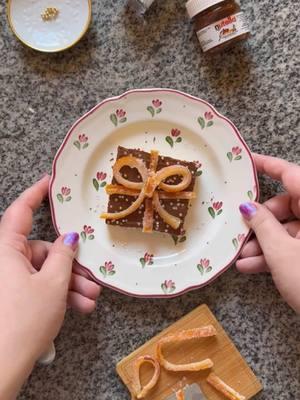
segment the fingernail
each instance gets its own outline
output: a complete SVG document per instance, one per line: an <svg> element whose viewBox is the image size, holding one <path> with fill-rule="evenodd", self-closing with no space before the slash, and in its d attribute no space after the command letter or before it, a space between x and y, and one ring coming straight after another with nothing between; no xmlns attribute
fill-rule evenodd
<svg viewBox="0 0 300 400"><path fill-rule="evenodd" d="M244 217L249 220L255 215L257 211L257 206L256 208L255 204L247 202L240 205L239 208L240 211L243 216Z"/></svg>
<svg viewBox="0 0 300 400"><path fill-rule="evenodd" d="M40 181L41 180L45 177L48 176L48 173L44 172L40 177Z"/></svg>
<svg viewBox="0 0 300 400"><path fill-rule="evenodd" d="M79 234L76 232L69 232L71 233L67 233L64 238L64 244L68 246L73 248L74 249L76 248L79 240Z"/></svg>

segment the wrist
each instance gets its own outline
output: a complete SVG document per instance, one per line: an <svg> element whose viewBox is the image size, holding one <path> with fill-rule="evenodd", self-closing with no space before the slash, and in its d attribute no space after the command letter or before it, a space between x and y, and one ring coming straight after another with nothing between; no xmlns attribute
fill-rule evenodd
<svg viewBox="0 0 300 400"><path fill-rule="evenodd" d="M37 358L37 355L31 350L32 346L27 346L26 344L16 340L13 336L7 337L1 334L0 341L0 374L1 378L0 383L0 399L7 400L15 399L23 384L31 373Z"/></svg>

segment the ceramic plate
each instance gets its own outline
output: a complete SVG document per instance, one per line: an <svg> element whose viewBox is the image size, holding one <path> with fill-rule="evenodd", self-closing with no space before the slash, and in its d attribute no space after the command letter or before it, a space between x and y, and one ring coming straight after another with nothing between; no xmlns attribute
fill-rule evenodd
<svg viewBox="0 0 300 400"><path fill-rule="evenodd" d="M55 52L64 50L71 47L80 40L87 30L91 19L91 0L68 0L64 1L58 0L22 0L8 0L7 12L10 25L12 30L22 43L36 50L47 52Z"/></svg>
<svg viewBox="0 0 300 400"><path fill-rule="evenodd" d="M242 218L238 208L240 203L258 199L258 187L256 171L248 148L235 126L205 101L178 91L166 89L131 90L120 96L103 101L75 123L68 133L55 158L50 188L51 206L54 225L59 234L74 230L80 232L81 237L77 261L100 283L127 294L147 297L174 296L207 284L228 268L236 259L249 234L249 230ZM177 239L161 233L145 234L138 230L109 226L98 215L107 208L108 198L104 186L110 182L118 145L130 148L140 148L146 151L156 149L163 155L198 163L198 177L196 187L197 199L192 201L185 223L186 233Z"/></svg>

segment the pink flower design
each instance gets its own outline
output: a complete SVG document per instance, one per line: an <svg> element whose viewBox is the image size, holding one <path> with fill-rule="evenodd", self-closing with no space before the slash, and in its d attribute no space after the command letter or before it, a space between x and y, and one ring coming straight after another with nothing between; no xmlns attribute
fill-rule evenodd
<svg viewBox="0 0 300 400"><path fill-rule="evenodd" d="M110 261L106 261L104 264L104 266L100 266L100 271L104 277L105 279L107 276L111 276L115 274L116 273L114 264Z"/></svg>
<svg viewBox="0 0 300 400"><path fill-rule="evenodd" d="M209 207L208 210L209 213L213 219L217 216L218 216L223 212L222 208L223 206L223 202L221 202L217 201L219 202L214 202L213 201L212 206Z"/></svg>
<svg viewBox="0 0 300 400"><path fill-rule="evenodd" d="M99 171L96 174L96 178L93 178L92 182L94 187L97 190L95 191L99 191L99 188L102 188L106 186L107 182L104 180L107 178L107 174L105 172Z"/></svg>
<svg viewBox="0 0 300 400"><path fill-rule="evenodd" d="M86 234L90 234L94 233L94 229L92 228L91 227L91 226L84 225L83 229Z"/></svg>
<svg viewBox="0 0 300 400"><path fill-rule="evenodd" d="M237 146L238 147L233 147L232 150L232 154L236 156L238 156L242 151L242 149L241 148Z"/></svg>
<svg viewBox="0 0 300 400"><path fill-rule="evenodd" d="M175 128L174 127L171 131L171 133L172 137L176 137L180 136L181 132L179 129Z"/></svg>
<svg viewBox="0 0 300 400"><path fill-rule="evenodd" d="M194 161L195 167L196 165L197 171L195 173L196 178L197 176L201 176L203 171L201 170L202 164L201 165L200 161Z"/></svg>
<svg viewBox="0 0 300 400"><path fill-rule="evenodd" d="M204 116L206 120L212 120L214 118L214 114L213 116L212 112L208 111L210 112L205 112Z"/></svg>
<svg viewBox="0 0 300 400"><path fill-rule="evenodd" d="M67 196L71 193L71 189L67 187L62 187L61 189L61 193L63 196Z"/></svg>
<svg viewBox="0 0 300 400"><path fill-rule="evenodd" d="M213 205L214 210L218 211L222 208L223 204L223 202L214 202Z"/></svg>
<svg viewBox="0 0 300 400"><path fill-rule="evenodd" d="M56 195L57 198L60 203L68 202L73 198L69 195L71 194L71 189L67 187L63 186L65 187L61 187L61 192Z"/></svg>
<svg viewBox="0 0 300 400"><path fill-rule="evenodd" d="M117 109L116 112L117 117L120 118L121 118L125 117L126 113L123 109Z"/></svg>
<svg viewBox="0 0 300 400"><path fill-rule="evenodd" d="M84 134L79 134L78 136L78 140L75 140L73 143L73 144L80 152L81 148L82 150L86 149L89 145L88 140L90 139Z"/></svg>
<svg viewBox="0 0 300 400"><path fill-rule="evenodd" d="M212 267L210 265L210 260L205 258L200 260L198 266L197 264L197 268L201 274L202 275L211 271L212 271Z"/></svg>
<svg viewBox="0 0 300 400"><path fill-rule="evenodd" d="M159 99L156 99L152 101L153 106L156 108L157 108L161 107L162 103Z"/></svg>
<svg viewBox="0 0 300 400"><path fill-rule="evenodd" d="M241 243L243 242L246 237L246 235L244 234L239 234L238 236L232 239L232 243L236 250L238 250L238 247L239 249Z"/></svg>
<svg viewBox="0 0 300 400"><path fill-rule="evenodd" d="M87 240L85 239L92 240L96 237L92 234L94 233L94 229L90 226L84 225L83 228L82 233L81 231L80 235L84 243Z"/></svg>
<svg viewBox="0 0 300 400"><path fill-rule="evenodd" d="M174 128L172 129L171 130L171 136L166 136L165 139L170 146L173 147L175 143L180 143L182 142L181 131L179 129L175 128Z"/></svg>
<svg viewBox="0 0 300 400"><path fill-rule="evenodd" d="M239 234L238 237L238 242L241 242L245 239L246 235L244 234Z"/></svg>
<svg viewBox="0 0 300 400"><path fill-rule="evenodd" d="M161 285L161 287L163 291L165 294L169 294L175 291L176 290L176 286L174 281L170 280L165 280Z"/></svg>
<svg viewBox="0 0 300 400"><path fill-rule="evenodd" d="M105 262L104 266L107 272L109 272L113 270L114 268L114 266L112 262L110 260L109 262Z"/></svg>
<svg viewBox="0 0 300 400"><path fill-rule="evenodd" d="M97 172L96 177L98 181L104 181L106 179L107 175L106 173L102 172Z"/></svg>
<svg viewBox="0 0 300 400"><path fill-rule="evenodd" d="M88 137L84 134L80 134L78 137L80 143L86 143L88 141Z"/></svg>
<svg viewBox="0 0 300 400"><path fill-rule="evenodd" d="M227 154L227 158L228 158L230 162L235 161L241 160L242 158L242 154L241 156L242 150L242 148L235 146L236 147L232 147L231 152L228 152Z"/></svg>
<svg viewBox="0 0 300 400"><path fill-rule="evenodd" d="M203 258L205 259L201 259L200 262L200 266L201 264L204 268L208 268L210 263L209 259Z"/></svg>
<svg viewBox="0 0 300 400"><path fill-rule="evenodd" d="M149 254L147 251L144 255L144 257L140 258L140 262L142 266L143 269L146 265L153 265L154 263L153 259L154 255L153 254Z"/></svg>

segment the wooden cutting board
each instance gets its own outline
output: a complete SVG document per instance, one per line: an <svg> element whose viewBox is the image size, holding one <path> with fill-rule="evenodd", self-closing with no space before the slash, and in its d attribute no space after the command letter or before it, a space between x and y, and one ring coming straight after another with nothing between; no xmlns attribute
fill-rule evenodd
<svg viewBox="0 0 300 400"><path fill-rule="evenodd" d="M237 349L220 324L206 305L202 305L197 308L150 340L118 363L116 368L119 375L130 392L133 400L135 398L132 385L133 367L134 360L141 355L150 355L155 356L156 343L164 336L169 335L182 330L189 329L211 324L217 329L217 337L205 338L189 341L182 344L174 344L164 348L164 355L169 361L177 363L183 363L197 361L207 358L211 358L214 363L213 371L224 381L249 399L263 389L261 384ZM174 392L174 388L178 387L178 383L183 380L187 383L198 383L208 400L225 400L225 397L209 385L205 380L210 370L199 372L186 372L182 373L165 371L162 367L160 377L158 383L144 400L163 400ZM144 364L140 371L140 375L142 384L148 383L153 373L152 367L148 364Z"/></svg>

